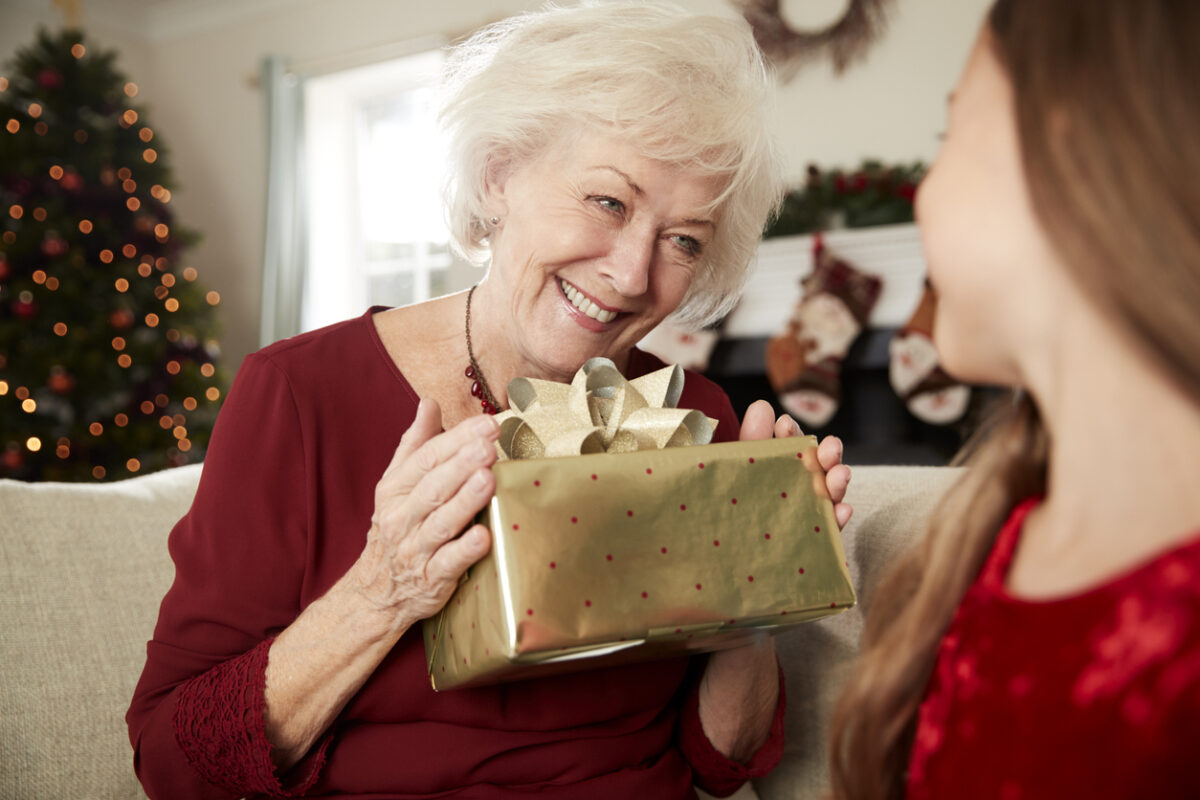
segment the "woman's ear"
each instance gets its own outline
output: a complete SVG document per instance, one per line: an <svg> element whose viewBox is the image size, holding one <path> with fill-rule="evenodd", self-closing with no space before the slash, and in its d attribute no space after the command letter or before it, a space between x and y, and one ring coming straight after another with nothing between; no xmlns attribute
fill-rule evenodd
<svg viewBox="0 0 1200 800"><path fill-rule="evenodd" d="M493 153L488 156L485 168L484 184L486 203L489 214L503 218L507 215L507 199L506 190L508 178L511 174L511 159L497 153Z"/></svg>

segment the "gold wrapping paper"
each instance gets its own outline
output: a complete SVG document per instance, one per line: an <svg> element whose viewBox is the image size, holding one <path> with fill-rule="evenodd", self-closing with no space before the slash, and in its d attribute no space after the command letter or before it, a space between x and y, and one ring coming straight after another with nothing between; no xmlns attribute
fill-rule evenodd
<svg viewBox="0 0 1200 800"><path fill-rule="evenodd" d="M503 460L494 465L496 495L478 519L493 531L492 552L469 570L444 609L423 624L429 675L436 691L733 647L758 634L842 611L857 602L813 437L679 447L675 445L711 440L711 419L673 408L682 386L682 371L671 367L627 383L605 359L592 359L570 385L520 379L510 384L511 412L501 416L501 444L506 452L585 456ZM623 450L632 443L659 449ZM631 419L636 431L622 434Z"/></svg>

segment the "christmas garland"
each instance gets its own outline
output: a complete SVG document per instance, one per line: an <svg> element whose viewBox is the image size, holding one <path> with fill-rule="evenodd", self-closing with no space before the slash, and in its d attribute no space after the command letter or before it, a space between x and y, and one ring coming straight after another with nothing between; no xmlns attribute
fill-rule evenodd
<svg viewBox="0 0 1200 800"><path fill-rule="evenodd" d="M912 222L914 218L913 205L918 184L925 174L926 166L920 162L904 165L887 165L875 160L867 160L856 170L850 172L839 169L823 171L814 165L809 165L805 184L789 191L785 197L779 213L768 225L763 234L764 238L803 234L838 228L855 228Z"/></svg>

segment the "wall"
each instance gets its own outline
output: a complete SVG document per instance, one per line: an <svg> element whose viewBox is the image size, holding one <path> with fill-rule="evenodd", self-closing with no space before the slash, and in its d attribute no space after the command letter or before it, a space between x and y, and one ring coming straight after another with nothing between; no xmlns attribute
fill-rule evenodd
<svg viewBox="0 0 1200 800"><path fill-rule="evenodd" d="M169 147L180 185L173 195L180 221L203 232L206 240L191 253L202 280L222 294L224 362L231 370L257 346L265 201L265 124L262 96L250 83L264 54L282 54L300 61L339 56L361 49L433 34L455 35L502 16L542 4L523 0L463 0L435 3L418 0L342 0L336 3L311 0L252 2L227 23L183 26L151 33L116 27L100 6L94 9L87 28L99 44L122 50L121 65L141 87L140 99L150 107L150 119ZM889 31L864 62L837 79L826 64L813 64L779 89L778 137L787 161L787 178L798 181L808 163L851 166L868 156L901 161L933 159L946 101L990 0L898 0ZM0 1L0 60L31 38L36 24L58 24L50 3ZM784 0L785 14L792 9L836 13L836 0ZM682 6L729 16L737 13L725 0L681 0Z"/></svg>

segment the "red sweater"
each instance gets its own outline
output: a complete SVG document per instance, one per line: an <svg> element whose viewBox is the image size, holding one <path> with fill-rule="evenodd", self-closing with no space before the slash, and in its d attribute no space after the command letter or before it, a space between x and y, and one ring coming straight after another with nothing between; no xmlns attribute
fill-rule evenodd
<svg viewBox="0 0 1200 800"><path fill-rule="evenodd" d="M164 599L145 667L127 715L137 772L150 798L227 798L302 794L350 798L494 798L537 794L539 798L694 797L693 783L717 794L729 794L748 778L763 775L779 761L783 745L783 694L767 743L747 765L731 762L711 747L698 720L697 676L703 660L680 659L437 694L430 688L419 626L407 632L304 760L282 777L273 771L263 723L263 684L271 639L345 573L364 548L376 484L415 413L418 398L387 353L370 319L374 309L359 318L274 344L246 359L218 417L193 506L170 534L169 548L176 567L175 582ZM700 376L689 374L680 403L719 419L718 439L736 439L739 423L724 392ZM635 350L629 369L632 378L662 365L655 358Z"/></svg>
<svg viewBox="0 0 1200 800"><path fill-rule="evenodd" d="M1200 636L1200 538L1196 538L1081 594L1047 601L1022 600L1008 593L1004 585L1026 516L1038 501L1020 504L1000 532L996 544L974 585L969 589L943 642L919 717L908 779L908 798L1024 799L1200 798Z"/></svg>

